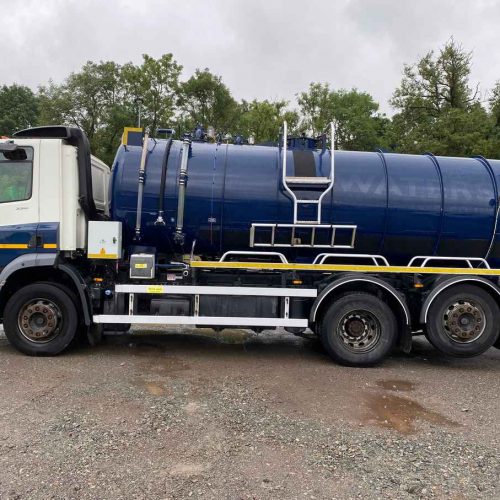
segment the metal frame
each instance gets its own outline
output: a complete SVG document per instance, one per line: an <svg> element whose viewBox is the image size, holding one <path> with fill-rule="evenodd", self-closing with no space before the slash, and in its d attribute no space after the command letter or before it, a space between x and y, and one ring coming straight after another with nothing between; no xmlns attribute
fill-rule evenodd
<svg viewBox="0 0 500 500"><path fill-rule="evenodd" d="M278 252L270 252L248 251L229 251L225 253L219 260L220 263L226 261L226 257L231 256L274 256L280 259L281 263L288 263L288 261L282 253Z"/></svg>
<svg viewBox="0 0 500 500"><path fill-rule="evenodd" d="M317 297L317 289L308 288L289 288L255 287L212 286L194 286L172 285L151 285L129 284L117 284L115 287L115 293L124 293L135 294L139 293L148 294L175 294L198 295L214 295L237 296L259 296L282 297Z"/></svg>
<svg viewBox="0 0 500 500"><path fill-rule="evenodd" d="M146 324L177 325L212 326L267 327L277 327L281 326L286 327L303 328L308 327L308 319L272 318L234 317L178 316L161 316L139 315L96 315L92 317L94 323Z"/></svg>
<svg viewBox="0 0 500 500"><path fill-rule="evenodd" d="M408 267L426 267L426 264L430 261L456 261L468 263L467 264L470 269L480 268L480 266L474 267L471 262L476 262L480 265L482 264L485 269L490 269L488 262L484 258L468 257L453 257L431 256L414 256L408 264ZM414 263L420 260L424 260L419 266Z"/></svg>
<svg viewBox="0 0 500 500"><path fill-rule="evenodd" d="M94 323L150 324L214 326L267 327L272 328L281 326L285 327L306 328L308 324L308 318L289 318L290 297L307 297L316 298L318 293L316 289L292 288L236 287L211 286L141 285L117 284L115 288L115 293L129 293L129 314L107 315L96 315L92 318ZM211 316L199 316L200 295L253 296L284 297L283 317L266 318L244 317L233 316L229 317ZM194 295L194 314L190 316L164 316L140 315L134 314L135 296L140 293L149 294L177 294Z"/></svg>
<svg viewBox="0 0 500 500"><path fill-rule="evenodd" d="M328 258L332 257L337 258L337 257L342 258L365 259L371 259L376 266L390 266L387 260L383 255L360 254L331 253L322 253L317 255L312 264L323 264Z"/></svg>
<svg viewBox="0 0 500 500"><path fill-rule="evenodd" d="M304 224L256 223L252 223L250 230L250 247L279 247L286 248L290 247L313 248L329 248L350 249L354 248L357 229L357 225L344 225L308 224ZM343 230L351 230L351 241L349 245L335 245L336 229ZM306 243L294 244L295 234L296 229L311 229L311 238L310 243ZM270 243L259 243L255 242L255 234L257 229L271 228L271 239ZM291 243L276 243L276 231L280 229L292 229L291 239ZM330 244L315 244L316 230L327 230L331 231Z"/></svg>
<svg viewBox="0 0 500 500"><path fill-rule="evenodd" d="M335 127L333 122L330 123L331 147L330 151L331 163L329 176L325 178L316 178L307 182L311 184L327 184L326 188L316 200L312 199L310 200L298 199L294 191L288 186L288 180L294 177L287 177L287 144L288 134L287 121L283 122L283 139L282 162L282 183L286 191L292 198L294 206L294 213L293 218L294 224L303 224L312 223L321 224L321 212L322 202L325 196L332 190L335 179L335 156L334 152L335 136ZM317 217L316 221L298 221L298 204L313 204L317 205ZM304 180L298 181L294 183L304 183ZM294 184L293 179L289 183Z"/></svg>

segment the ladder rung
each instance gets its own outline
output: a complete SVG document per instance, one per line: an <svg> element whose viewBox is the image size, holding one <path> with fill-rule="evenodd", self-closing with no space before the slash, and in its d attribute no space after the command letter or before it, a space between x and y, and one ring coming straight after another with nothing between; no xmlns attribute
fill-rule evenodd
<svg viewBox="0 0 500 500"><path fill-rule="evenodd" d="M320 185L329 184L331 181L331 179L327 177L300 177L293 176L284 178L286 182L292 184L303 184Z"/></svg>
<svg viewBox="0 0 500 500"><path fill-rule="evenodd" d="M296 202L302 204L319 204L319 200L311 199L310 200L306 199L297 199Z"/></svg>

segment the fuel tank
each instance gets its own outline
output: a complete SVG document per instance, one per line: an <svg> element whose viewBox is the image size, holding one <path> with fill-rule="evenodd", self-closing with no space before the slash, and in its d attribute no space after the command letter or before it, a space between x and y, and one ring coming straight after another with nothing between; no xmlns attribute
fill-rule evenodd
<svg viewBox="0 0 500 500"><path fill-rule="evenodd" d="M500 241L497 224L499 203L500 161L481 158L457 158L370 152L335 151L335 179L333 188L324 196L321 207L321 223L326 224L351 225L357 226L354 247L342 252L383 254L391 264L407 264L411 257L421 255L487 257L491 265L500 265ZM176 226L179 180L183 145L182 141L172 141L167 163L165 155L168 140L150 140L148 146L141 224L140 244L157 247L160 252L190 252L195 239L195 253L207 258L214 258L230 250L260 250L250 247L250 227L256 223L292 223L294 203L282 183L282 151L279 147L191 142L189 154L183 230L185 241L182 249L173 239ZM110 214L113 220L123 221L124 244L134 244L141 146L121 146L115 158L110 186ZM306 163L310 175L328 177L331 166L330 151L318 149L304 149L299 155L293 147L287 150L287 175L301 175ZM291 260L310 261L325 248L261 248L282 252ZM166 182L163 198L165 225L157 225L162 174L166 162Z"/></svg>

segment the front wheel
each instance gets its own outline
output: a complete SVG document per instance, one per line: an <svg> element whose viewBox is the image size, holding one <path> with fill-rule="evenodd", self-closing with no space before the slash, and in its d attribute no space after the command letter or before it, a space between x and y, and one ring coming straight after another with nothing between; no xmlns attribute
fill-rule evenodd
<svg viewBox="0 0 500 500"><path fill-rule="evenodd" d="M391 351L396 343L397 335L397 322L395 316L387 304L375 295L355 292L347 294L334 301L327 311L321 323L320 330L320 338L325 348L332 358L342 364L352 366L370 366L381 362Z"/></svg>
<svg viewBox="0 0 500 500"><path fill-rule="evenodd" d="M4 331L10 343L21 352L30 355L54 355L58 354L68 347L75 337L78 329L78 313L70 293L65 287L44 282L25 286L14 293L5 306L4 315Z"/></svg>
<svg viewBox="0 0 500 500"><path fill-rule="evenodd" d="M438 295L429 308L426 329L426 336L433 346L444 354L457 357L470 357L478 355L486 351L497 341L499 332L498 319L499 309L491 295L481 288L471 285L460 285L449 288Z"/></svg>

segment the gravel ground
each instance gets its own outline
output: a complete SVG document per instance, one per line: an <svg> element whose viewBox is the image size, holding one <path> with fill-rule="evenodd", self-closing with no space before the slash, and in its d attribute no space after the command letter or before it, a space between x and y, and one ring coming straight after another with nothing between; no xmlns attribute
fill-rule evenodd
<svg viewBox="0 0 500 500"><path fill-rule="evenodd" d="M107 338L98 348L79 348L57 358L28 358L16 352L0 337L0 498L250 498L255 499L274 498L500 498L500 451L500 350L493 349L480 357L466 360L442 359L424 340L415 339L412 355L395 355L379 367L367 369L344 368L330 361L315 341L302 339L278 331L257 335L241 330L227 330L218 335L207 329L196 331L173 329L161 336L150 330Z"/></svg>

